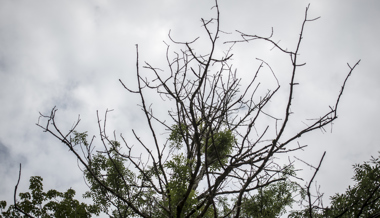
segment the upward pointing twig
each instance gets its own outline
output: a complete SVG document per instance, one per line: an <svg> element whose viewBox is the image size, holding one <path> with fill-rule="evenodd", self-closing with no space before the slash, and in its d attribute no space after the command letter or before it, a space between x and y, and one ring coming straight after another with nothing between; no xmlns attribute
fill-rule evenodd
<svg viewBox="0 0 380 218"><path fill-rule="evenodd" d="M14 194L14 205L15 209L19 211L25 215L25 216L29 217L34 218L34 217L25 212L20 208L17 205L16 201L17 189L20 181L21 175L21 164L20 162L20 167L18 181L15 187Z"/></svg>
<svg viewBox="0 0 380 218"><path fill-rule="evenodd" d="M310 192L310 187L316 175L320 168L322 162L326 153L326 150L323 154L318 166L316 169L312 178L307 186L307 192L309 204L309 216L310 218L314 217L312 215L311 195Z"/></svg>

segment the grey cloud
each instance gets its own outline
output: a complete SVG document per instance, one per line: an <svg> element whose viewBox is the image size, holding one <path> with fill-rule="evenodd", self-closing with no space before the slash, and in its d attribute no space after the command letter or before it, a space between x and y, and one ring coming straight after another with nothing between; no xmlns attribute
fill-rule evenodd
<svg viewBox="0 0 380 218"><path fill-rule="evenodd" d="M4 166L3 164L5 164L9 161L10 157L10 153L8 148L0 141L0 161L1 161L0 163Z"/></svg>
<svg viewBox="0 0 380 218"><path fill-rule="evenodd" d="M135 44L139 44L141 65L145 60L155 66L166 69L164 40L169 43L167 36L169 29L176 40L193 40L197 35L205 36L199 18L210 18L216 15L210 9L214 1L176 1L172 0L158 1L61 1L57 2L38 0L33 2L21 1L0 1L0 138L1 178L8 175L6 166L18 162L27 162L23 179L27 181L30 175L42 175L51 188L58 184L61 188L78 187L78 194L85 189L80 172L76 172L76 162L64 146L35 126L39 111L46 114L57 104L61 128L69 129L80 113L82 119L80 129L97 135L96 110L103 116L106 108L115 109L110 115L109 128L132 138L131 127L147 139L144 118L136 105L140 103L137 96L129 95L118 82L119 78L131 88L136 88L135 63L136 59ZM340 116L333 128L333 133L314 133L301 141L311 146L299 155L316 163L322 151L327 150L326 164L319 175L318 179L327 196L344 189L351 176L351 164L368 159L371 154L376 156L378 148L376 137L379 132L377 110L379 103L380 90L377 84L380 79L377 71L379 42L376 38L378 34L378 1L311 1L310 17L322 16L318 21L310 23L306 28L300 58L308 62L298 73L300 93L296 96L295 104L302 107L297 113L307 118L311 118L328 109L328 105L333 104L348 69L346 62L352 64L361 58L361 63L350 79L341 103ZM247 33L268 35L273 26L276 40L281 40L281 45L292 50L299 33L307 2L291 1L272 3L261 1L238 0L234 1L220 1L221 29L234 34L222 36L237 38L236 29ZM247 78L256 66L255 57L262 58L269 62L286 89L287 81L282 79L288 74L288 58L270 50L270 45L253 42L248 44L241 44L234 47L234 60L241 76ZM157 113L166 114L160 106L159 98L148 98L154 107L158 105ZM5 187L14 187L13 178L0 183ZM208 38L201 38L196 51L206 48L200 42L207 42ZM17 166L12 171L12 176L17 177ZM5 188L0 187L0 196L4 195ZM303 172L306 179L312 172ZM300 120L293 125L302 125Z"/></svg>

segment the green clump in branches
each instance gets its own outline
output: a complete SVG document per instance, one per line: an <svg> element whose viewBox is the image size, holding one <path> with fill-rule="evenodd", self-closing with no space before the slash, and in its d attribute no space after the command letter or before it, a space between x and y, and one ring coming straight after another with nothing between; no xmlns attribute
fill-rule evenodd
<svg viewBox="0 0 380 218"><path fill-rule="evenodd" d="M232 149L235 142L235 138L231 130L226 129L219 131L215 131L207 130L202 128L203 124L200 124L199 130L203 133L201 138L202 146L201 150L203 155L207 157L207 164L211 170L215 170L219 169L222 165L226 164L228 160L228 155L230 155L233 149ZM184 139L189 133L188 127L184 124L180 123L182 124L174 125L173 124L171 132L168 139L170 143L171 148L176 148L174 149L180 150L183 146ZM206 149L207 150L206 156L205 154Z"/></svg>
<svg viewBox="0 0 380 218"><path fill-rule="evenodd" d="M226 164L228 160L228 155L231 154L233 146L235 139L231 131L227 129L224 130L212 134L208 139L206 144L205 139L203 143L204 143L203 152L205 152L207 146L207 156L208 164L212 170L219 169L221 166Z"/></svg>

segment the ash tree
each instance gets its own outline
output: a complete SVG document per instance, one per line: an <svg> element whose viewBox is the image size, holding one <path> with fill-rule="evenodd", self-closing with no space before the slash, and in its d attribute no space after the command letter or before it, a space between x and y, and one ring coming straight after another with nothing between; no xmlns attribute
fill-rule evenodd
<svg viewBox="0 0 380 218"><path fill-rule="evenodd" d="M139 96L141 101L140 106L146 120L151 139L141 138L138 132L132 131L135 140L122 136L108 135L106 128L108 109L103 119L97 116L99 127L99 137L88 139L87 132L77 132L78 120L70 130L62 130L56 122L57 108L53 108L50 114L41 116L37 125L63 143L77 158L83 168L85 177L90 189L84 196L93 199L95 205L102 211L114 217L269 217L283 215L286 206L290 206L293 202L292 194L295 190L293 161L285 164L276 159L277 155L296 151L306 146L297 144L297 139L310 132L322 129L337 119L337 110L347 79L360 61L351 66L333 105L326 108L326 112L298 130L289 129L289 124L294 117L292 111L301 110L292 107L293 99L299 83L297 79L297 70L305 64L298 61L304 31L307 24L315 20L308 17L308 6L300 30L298 40L293 50L286 49L269 37L247 34L238 31L239 39L227 42L219 41L225 33L221 28L219 7L217 1L212 9L216 17L209 19L201 19L202 27L207 35L208 44L198 45L203 49L208 48L207 53L199 53L197 47L198 38L189 42L174 41L169 32L171 43L167 45L165 72L145 62L144 73L140 68L138 45L136 45L137 62L136 67L137 88L128 87L120 80L121 84L130 94ZM248 42L259 39L264 43L269 43L289 60L292 67L290 71L280 73L288 76L286 87L281 87L276 75L268 63L260 59L259 68L251 70L250 81L245 77L243 82L233 64L232 46ZM162 99L164 105L170 105L167 116L159 116L149 101L151 90L157 94L157 99ZM276 85L275 87L260 94L259 78L264 68L268 71ZM268 111L275 96L282 92L286 95L284 107L275 109L283 114L279 117L269 114ZM224 45L230 46L223 54L217 51ZM173 44L180 49L171 53L171 48ZM158 125L167 130L163 132L159 131ZM135 155L138 150L142 155Z"/></svg>

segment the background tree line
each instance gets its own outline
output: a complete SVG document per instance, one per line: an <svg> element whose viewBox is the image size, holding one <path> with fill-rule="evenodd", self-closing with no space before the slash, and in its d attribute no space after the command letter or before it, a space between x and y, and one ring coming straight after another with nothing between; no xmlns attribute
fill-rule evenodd
<svg viewBox="0 0 380 218"><path fill-rule="evenodd" d="M30 192L19 193L20 200L17 203L19 210L15 208L15 205L11 205L6 209L7 203L4 201L0 201L1 214L0 217L20 217L23 215L20 210L34 217L90 217L93 215L98 215L102 212L106 213L111 217L124 217L133 216L133 213L128 213L128 208L114 196L110 195L93 181L92 183L91 190L86 192L83 197L92 199L95 203L90 205L74 199L75 191L71 188L63 193L55 190L43 191L42 177L37 176L30 177ZM354 173L353 179L354 183L353 186L349 186L344 193L337 193L330 197L330 203L328 207L322 207L316 206L311 208L312 213L312 217L380 217L380 196L379 192L380 184L380 156L362 163L353 165ZM268 186L260 188L257 191L251 198L246 198L243 200L242 217L277 217L283 215L292 205L296 203L295 196L301 194L302 196L301 201L306 199L305 190L299 188L296 183L285 180ZM98 155L97 159L105 172L110 176L115 169L108 158L103 155ZM291 210L288 217L309 217L310 208L306 206L304 210ZM117 179L109 180L109 186L116 187L116 181L121 182L121 178ZM126 178L131 171L124 169ZM92 177L87 177L90 181ZM223 208L225 211L229 208ZM119 163L123 164L121 160Z"/></svg>

